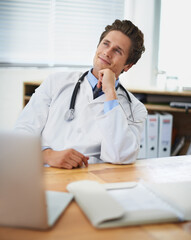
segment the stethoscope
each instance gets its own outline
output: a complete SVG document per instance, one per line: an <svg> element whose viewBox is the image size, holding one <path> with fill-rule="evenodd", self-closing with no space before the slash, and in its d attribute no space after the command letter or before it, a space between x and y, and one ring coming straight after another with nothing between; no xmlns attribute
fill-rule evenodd
<svg viewBox="0 0 191 240"><path fill-rule="evenodd" d="M79 79L76 84L74 88L74 91L73 91L70 103L70 106L65 115L65 120L68 121L72 121L74 119L75 105L77 95L80 88L80 86L83 81L85 77L88 73L90 71L86 71ZM129 103L131 113L131 117L132 117L134 123L134 119L131 107L131 104L132 102L128 92L126 90L119 82L118 85L116 89L117 90L119 86L124 92L125 92Z"/></svg>

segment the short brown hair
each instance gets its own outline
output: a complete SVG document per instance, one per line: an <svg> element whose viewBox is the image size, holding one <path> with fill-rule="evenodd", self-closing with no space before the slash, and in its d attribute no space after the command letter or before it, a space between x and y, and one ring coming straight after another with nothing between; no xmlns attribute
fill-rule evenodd
<svg viewBox="0 0 191 240"><path fill-rule="evenodd" d="M137 26L134 25L131 21L127 20L123 20L121 21L117 19L114 22L112 25L108 25L105 27L105 31L101 34L98 46L100 43L110 31L114 31L113 30L122 32L124 34L130 38L132 44L131 47L128 59L127 60L126 64L136 64L137 62L140 58L142 54L145 50L144 43L144 37L143 33L139 30Z"/></svg>

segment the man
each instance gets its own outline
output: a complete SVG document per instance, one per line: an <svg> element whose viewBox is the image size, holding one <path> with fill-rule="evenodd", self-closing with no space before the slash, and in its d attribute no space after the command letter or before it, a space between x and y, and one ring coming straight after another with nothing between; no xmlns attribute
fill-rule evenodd
<svg viewBox="0 0 191 240"><path fill-rule="evenodd" d="M125 20L124 21L116 20L113 24L107 26L101 36L93 62L93 67L84 78L77 92L75 106L75 114L74 119L70 121L66 121L66 114L69 109L72 93L81 73L57 73L52 75L42 83L32 96L30 101L22 112L16 124L15 129L21 131L34 134L38 134L42 136L42 145L44 162L51 166L70 169L84 165L88 167L88 163L103 162L108 162L116 164L129 164L135 161L138 154L141 133L147 116L147 112L143 104L138 101L132 94L118 87L119 83L118 78L121 73L130 69L139 59L144 51L143 38L143 34L132 22ZM97 98L93 98L93 89L96 88L102 91Z"/></svg>

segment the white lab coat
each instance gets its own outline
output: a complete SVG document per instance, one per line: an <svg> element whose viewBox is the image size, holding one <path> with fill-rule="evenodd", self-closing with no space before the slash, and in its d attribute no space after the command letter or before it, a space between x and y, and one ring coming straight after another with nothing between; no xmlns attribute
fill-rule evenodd
<svg viewBox="0 0 191 240"><path fill-rule="evenodd" d="M42 146L50 148L57 151L72 148L80 152L85 155L95 155L89 159L89 163L102 162L108 162L116 164L125 164L132 163L136 160L138 153L141 133L147 116L147 112L143 104L130 93L129 94L132 102L131 104L134 120L132 119L129 102L124 91L119 88L117 90L119 105L108 112L104 113L103 109L105 98L105 94L93 100L92 89L86 77L82 83L77 95L75 107L75 119L69 122L64 119L66 111L69 109L72 93L75 85L81 75L78 71L73 73L58 73L50 75L36 90L32 96L30 101L21 113L15 125L15 130L23 131L34 134L41 134L42 138Z"/></svg>

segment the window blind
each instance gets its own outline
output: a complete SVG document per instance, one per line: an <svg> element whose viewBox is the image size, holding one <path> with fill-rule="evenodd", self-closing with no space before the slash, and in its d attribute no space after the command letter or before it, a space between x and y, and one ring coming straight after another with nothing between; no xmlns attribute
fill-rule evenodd
<svg viewBox="0 0 191 240"><path fill-rule="evenodd" d="M164 85L166 84L167 88L172 89L171 85L175 84L174 88L180 90L184 87L188 87L189 90L191 86L190 56L191 50L191 33L190 28L191 16L190 12L191 6L191 0L181 0L183 1L176 0L172 0L164 1L166 0L161 0L161 10L160 33L159 58L159 62L158 67L160 69L159 74L162 73L163 77ZM160 76L159 79L160 82Z"/></svg>
<svg viewBox="0 0 191 240"><path fill-rule="evenodd" d="M92 64L92 60L100 35L104 30L105 26L112 23L116 19L123 19L124 15L124 0L120 0L116 1L112 0L59 0L18 0L6 0L4 1L0 0L0 63L28 65L43 65L56 66L60 65L75 66L88 66Z"/></svg>

